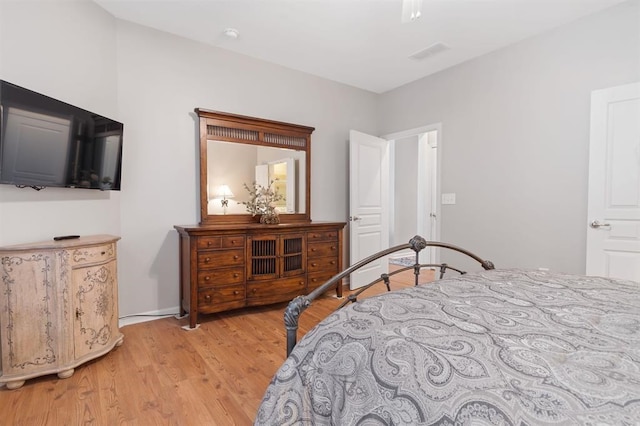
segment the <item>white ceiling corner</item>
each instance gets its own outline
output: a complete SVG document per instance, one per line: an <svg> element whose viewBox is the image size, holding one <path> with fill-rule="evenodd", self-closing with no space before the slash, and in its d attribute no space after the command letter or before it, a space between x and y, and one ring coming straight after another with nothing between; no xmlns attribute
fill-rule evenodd
<svg viewBox="0 0 640 426"><path fill-rule="evenodd" d="M625 0L422 0L421 18L407 23L401 23L402 0L93 0L116 18L146 26L376 93L382 93L423 77L546 31L620 3ZM437 43L442 43L449 48L418 61L409 57ZM238 29L238 39L224 38L223 33L226 28Z"/></svg>

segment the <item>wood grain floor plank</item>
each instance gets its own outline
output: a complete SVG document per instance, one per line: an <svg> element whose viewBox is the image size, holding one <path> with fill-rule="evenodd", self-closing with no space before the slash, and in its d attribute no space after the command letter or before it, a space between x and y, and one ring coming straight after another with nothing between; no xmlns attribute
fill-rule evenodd
<svg viewBox="0 0 640 426"><path fill-rule="evenodd" d="M285 336L283 318L286 302L268 306L242 309L202 317L199 328L187 332L181 327L188 324L188 318L178 319L171 317L123 327L124 344L104 356L80 366L69 379L60 379L54 375L28 380L23 387L16 390L0 389L0 425L58 426L63 425L178 425L182 426L219 425L251 425L266 388L285 358ZM331 291L317 300L301 317L299 337L309 331L341 302ZM413 272L409 271L393 277L393 289L413 285ZM385 291L383 285L367 294L373 294Z"/></svg>

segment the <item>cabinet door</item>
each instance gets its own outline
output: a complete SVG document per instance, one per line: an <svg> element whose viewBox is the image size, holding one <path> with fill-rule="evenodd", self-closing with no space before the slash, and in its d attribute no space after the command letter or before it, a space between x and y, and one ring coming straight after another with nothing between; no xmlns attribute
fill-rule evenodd
<svg viewBox="0 0 640 426"><path fill-rule="evenodd" d="M247 240L247 251L248 255L247 264L247 280L253 280L273 279L279 276L278 250L278 235L269 234L249 237Z"/></svg>
<svg viewBox="0 0 640 426"><path fill-rule="evenodd" d="M248 280L277 279L275 278L294 276L304 274L306 267L306 251L305 238L304 234L282 234L280 235L271 234L267 235L259 235L248 238L247 250L248 254L247 268L248 272Z"/></svg>
<svg viewBox="0 0 640 426"><path fill-rule="evenodd" d="M39 253L22 253L4 256L0 259L1 263L0 283L2 296L0 314L2 345L0 352L2 356L1 372L5 375L24 374L55 367L60 360L58 318L58 313L60 309L57 305L57 265L53 253L43 252Z"/></svg>
<svg viewBox="0 0 640 426"><path fill-rule="evenodd" d="M281 262L280 277L296 276L304 273L305 271L306 260L305 237L301 234L290 235L286 234L281 236L281 251L280 256Z"/></svg>
<svg viewBox="0 0 640 426"><path fill-rule="evenodd" d="M72 291L75 320L74 321L74 350L76 359L97 351L111 343L118 333L117 302L116 294L117 278L116 264L115 260L104 264L74 269L72 273Z"/></svg>

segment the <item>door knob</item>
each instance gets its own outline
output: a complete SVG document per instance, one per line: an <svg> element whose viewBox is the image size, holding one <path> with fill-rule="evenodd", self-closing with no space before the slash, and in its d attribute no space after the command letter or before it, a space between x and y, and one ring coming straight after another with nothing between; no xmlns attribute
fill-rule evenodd
<svg viewBox="0 0 640 426"><path fill-rule="evenodd" d="M356 216L349 216L349 221L356 221L361 220L361 218Z"/></svg>
<svg viewBox="0 0 640 426"><path fill-rule="evenodd" d="M596 229L600 228L601 227L608 227L612 226L608 223L601 223L597 220L595 220L590 223L590 227Z"/></svg>

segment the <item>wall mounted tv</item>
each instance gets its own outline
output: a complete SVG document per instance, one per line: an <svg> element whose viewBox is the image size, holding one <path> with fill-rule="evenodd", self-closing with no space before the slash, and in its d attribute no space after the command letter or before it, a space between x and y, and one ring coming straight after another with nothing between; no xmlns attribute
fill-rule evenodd
<svg viewBox="0 0 640 426"><path fill-rule="evenodd" d="M123 134L123 124L113 120L5 81L0 80L0 183L33 188L39 190L45 187L85 188L103 190L120 190Z"/></svg>

